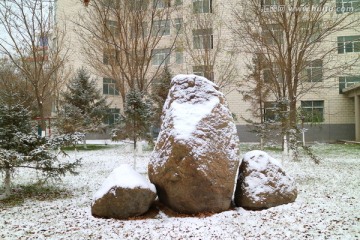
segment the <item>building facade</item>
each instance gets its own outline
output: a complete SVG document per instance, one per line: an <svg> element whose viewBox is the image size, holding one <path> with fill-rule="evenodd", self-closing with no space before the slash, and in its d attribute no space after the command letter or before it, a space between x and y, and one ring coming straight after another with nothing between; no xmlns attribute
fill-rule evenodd
<svg viewBox="0 0 360 240"><path fill-rule="evenodd" d="M226 95L230 109L237 117L237 126L240 140L254 142L260 139L252 132L245 119L255 119L251 111L254 106L244 99L238 88L247 88L248 67L252 54L243 51L239 45L233 30L234 25L232 9L239 5L239 1L195 0L133 0L136 8L164 9L168 8L172 9L165 18L159 20L153 19L146 24L152 26L151 31L161 32L161 39L150 52L149 73L159 71L165 64L169 67L173 75L180 74L195 74L204 76L218 84ZM299 97L297 104L307 115L299 123L305 125L307 141L331 142L339 140L355 140L360 141L359 130L359 112L358 95L352 94L352 89L360 80L360 45L360 24L328 36L322 46L322 50L331 52L327 57L328 61L313 61L305 66L305 75L310 83L315 83L317 87L312 91L307 91ZM122 109L123 97L117 85L117 81L109 75L101 74L89 65L89 56L84 53L84 38L79 36L80 22L91 11L92 5L96 0L91 0L85 8L83 1L63 0L58 0L55 4L55 20L58 25L66 25L67 33L67 46L70 51L69 68L75 69L86 66L99 80L99 86L112 104L112 111L113 117L108 118L108 124L113 123ZM342 0L331 1L335 9L328 10L327 18L333 19L347 13L336 9L348 7L354 7L347 11L355 11L351 19L360 19L360 0L354 0L350 2ZM260 110L263 118L274 118L273 113L274 105L272 101L266 101ZM102 60L104 65L111 65L112 58L121 62L116 52L112 51L108 54L102 53ZM116 19L109 19L104 27L113 33L117 31ZM333 71L334 63L353 63L342 70ZM265 1L259 1L259 7L278 5L280 1ZM101 0L106 4L116 7L122 2ZM266 79L266 69L263 69L261 76ZM271 34L277 31L275 26ZM89 39L94 38L89 32Z"/></svg>

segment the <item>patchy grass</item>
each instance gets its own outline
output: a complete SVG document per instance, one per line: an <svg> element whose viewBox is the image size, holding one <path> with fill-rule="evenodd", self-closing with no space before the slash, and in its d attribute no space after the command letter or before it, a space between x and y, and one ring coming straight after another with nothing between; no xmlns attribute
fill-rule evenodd
<svg viewBox="0 0 360 240"><path fill-rule="evenodd" d="M252 143L240 143L239 148L241 153L245 153L249 151L256 150L260 150L260 144ZM277 152L281 152L282 150L281 145L278 145L274 146L264 146L263 152L264 151Z"/></svg>
<svg viewBox="0 0 360 240"><path fill-rule="evenodd" d="M349 157L355 157L355 158L360 156L360 145L356 144L340 144L336 143L338 144L316 144L312 145L312 149L313 149L315 154L322 156L333 157L340 157L344 155L348 156Z"/></svg>
<svg viewBox="0 0 360 240"><path fill-rule="evenodd" d="M241 208L233 208L221 213L207 213L190 216L176 213L159 203L154 204L145 215L126 220L107 219L95 218L91 215L91 204L95 193L112 170L122 164L133 164L133 153L125 151L124 146L108 148L96 151L69 152L70 157L80 157L87 160L79 169L79 175L67 175L62 178L61 186L72 191L69 195L64 194L53 198L45 195L38 201L31 197L18 207L9 207L3 210L0 206L0 239L8 240L19 239L142 239L146 240L157 239L267 239L356 239L360 239L358 204L360 197L359 159L360 151L358 146L338 144L313 144L313 148L323 159L318 166L307 158L295 162L288 158L284 158L283 165L286 173L296 179L298 188L298 196L296 202L259 211L251 211ZM144 152L137 156L135 170L146 175L150 152ZM19 185L30 181L34 177L24 170L14 179L14 183ZM252 149L257 149L256 144L247 144L241 143L241 155ZM274 151L265 150L276 159L281 160L282 154L275 147Z"/></svg>
<svg viewBox="0 0 360 240"><path fill-rule="evenodd" d="M85 149L83 144L79 145L81 144L75 146L71 146L63 147L64 152L65 151L76 151L74 150L81 151L88 151L99 150L111 148L114 146L108 145L91 144L87 144L87 149L86 147Z"/></svg>
<svg viewBox="0 0 360 240"><path fill-rule="evenodd" d="M58 188L54 186L36 183L35 184L19 185L12 189L12 192L10 197L0 200L0 208L7 208L17 206L22 204L25 200L32 199L39 201L50 201L56 199L61 199L71 197L72 195L70 192L64 189Z"/></svg>

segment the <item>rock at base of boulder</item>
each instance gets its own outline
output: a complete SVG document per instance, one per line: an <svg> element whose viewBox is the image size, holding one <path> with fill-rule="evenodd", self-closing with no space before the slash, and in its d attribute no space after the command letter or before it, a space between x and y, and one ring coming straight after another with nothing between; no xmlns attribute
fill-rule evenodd
<svg viewBox="0 0 360 240"><path fill-rule="evenodd" d="M264 209L288 203L294 202L297 196L297 190L295 182L292 178L286 175L279 162L270 156L265 152L256 150L245 154L239 169L239 174L235 194L235 202L236 206L254 210Z"/></svg>
<svg viewBox="0 0 360 240"><path fill-rule="evenodd" d="M91 208L92 215L95 217L107 218L124 219L141 215L147 212L154 201L156 197L156 193L148 189L134 188L136 189L130 189L113 187L102 197L94 201Z"/></svg>

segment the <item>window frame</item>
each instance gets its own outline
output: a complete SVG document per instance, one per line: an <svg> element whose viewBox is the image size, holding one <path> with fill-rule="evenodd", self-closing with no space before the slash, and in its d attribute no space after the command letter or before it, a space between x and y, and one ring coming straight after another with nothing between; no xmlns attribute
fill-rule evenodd
<svg viewBox="0 0 360 240"><path fill-rule="evenodd" d="M175 0L174 3L175 6L178 6L183 4L183 0Z"/></svg>
<svg viewBox="0 0 360 240"><path fill-rule="evenodd" d="M116 96L120 95L119 94L119 91L116 86L116 81L110 78L103 78L103 95Z"/></svg>
<svg viewBox="0 0 360 240"><path fill-rule="evenodd" d="M279 43L280 44L284 44L284 32L280 25L278 24L266 24L266 27L262 29L262 33L263 42L270 45L275 45Z"/></svg>
<svg viewBox="0 0 360 240"><path fill-rule="evenodd" d="M193 74L204 77L211 81L214 81L214 71L213 66L207 65L196 65L194 66L193 67Z"/></svg>
<svg viewBox="0 0 360 240"><path fill-rule="evenodd" d="M263 82L266 83L271 83L275 81L281 83L279 82L283 82L284 78L283 74L281 73L280 68L276 65L278 64L273 63L272 66L266 67L263 68L262 71ZM268 73L268 74L265 73L269 72Z"/></svg>
<svg viewBox="0 0 360 240"><path fill-rule="evenodd" d="M305 65L304 72L306 77L305 81L308 82L315 83L319 82L323 82L323 61L320 59L316 59L311 61L306 62L306 67Z"/></svg>
<svg viewBox="0 0 360 240"><path fill-rule="evenodd" d="M355 53L360 52L360 35L354 35L350 36L341 36L337 37L338 50L338 54ZM347 51L350 49L352 51Z"/></svg>
<svg viewBox="0 0 360 240"><path fill-rule="evenodd" d="M170 63L170 57L171 49L169 48L163 48L161 49L154 49L152 52L152 58L151 62L153 66L159 66L164 64L167 65Z"/></svg>
<svg viewBox="0 0 360 240"><path fill-rule="evenodd" d="M110 8L119 8L120 6L120 0L104 0L101 2L103 6Z"/></svg>
<svg viewBox="0 0 360 240"><path fill-rule="evenodd" d="M269 123L281 122L281 118L279 112L278 102L272 101L268 101L270 102L263 102L263 118L264 122Z"/></svg>
<svg viewBox="0 0 360 240"><path fill-rule="evenodd" d="M108 65L120 65L120 51L115 49L104 49L103 52L103 64Z"/></svg>
<svg viewBox="0 0 360 240"><path fill-rule="evenodd" d="M325 109L324 104L324 100L303 100L305 101L301 101L301 108L303 115L306 113L304 117L304 122L306 122L319 123L324 122L324 111ZM318 105L317 106L318 103L322 103Z"/></svg>
<svg viewBox="0 0 360 240"><path fill-rule="evenodd" d="M214 45L213 40L213 32L212 28L208 28L206 29L195 29L192 31L193 35L193 48L196 49L213 49Z"/></svg>
<svg viewBox="0 0 360 240"><path fill-rule="evenodd" d="M160 9L167 8L171 7L171 0L153 0L153 8L156 9Z"/></svg>
<svg viewBox="0 0 360 240"><path fill-rule="evenodd" d="M360 10L360 0L336 0L336 13L339 14L345 13L348 12L359 12Z"/></svg>
<svg viewBox="0 0 360 240"><path fill-rule="evenodd" d="M177 33L181 33L182 31L183 22L183 18L175 18L174 21L174 27Z"/></svg>
<svg viewBox="0 0 360 240"><path fill-rule="evenodd" d="M131 0L129 4L129 7L131 11L146 11L144 10L148 9L149 5L149 0Z"/></svg>
<svg viewBox="0 0 360 240"><path fill-rule="evenodd" d="M343 94L343 89L344 89L358 83L360 83L360 75L356 75L352 76L340 76L339 79L339 94Z"/></svg>
<svg viewBox="0 0 360 240"><path fill-rule="evenodd" d="M45 48L49 46L49 37L46 35L41 35L43 36L39 36L38 41L38 46L42 48Z"/></svg>
<svg viewBox="0 0 360 240"><path fill-rule="evenodd" d="M184 56L183 51L175 51L175 63L178 64L183 64L184 62Z"/></svg>
<svg viewBox="0 0 360 240"><path fill-rule="evenodd" d="M170 20L166 19L167 20L155 20L153 23L153 27L152 32L153 36L166 36L170 35L171 32L170 27Z"/></svg>
<svg viewBox="0 0 360 240"><path fill-rule="evenodd" d="M110 126L115 124L120 118L121 114L120 113L120 109L118 108L109 108L109 110L105 117L104 118L104 122L103 120L104 124L105 124Z"/></svg>
<svg viewBox="0 0 360 240"><path fill-rule="evenodd" d="M107 20L106 23L105 30L106 34L110 33L110 36L118 36L120 33L118 25L118 22L116 21L111 20Z"/></svg>
<svg viewBox="0 0 360 240"><path fill-rule="evenodd" d="M213 12L213 8L212 4L213 4L212 0L193 0L193 13L211 13Z"/></svg>

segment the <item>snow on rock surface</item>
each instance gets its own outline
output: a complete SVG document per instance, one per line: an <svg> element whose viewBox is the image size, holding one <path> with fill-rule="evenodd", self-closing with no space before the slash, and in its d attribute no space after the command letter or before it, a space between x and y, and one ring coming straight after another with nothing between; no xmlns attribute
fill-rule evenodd
<svg viewBox="0 0 360 240"><path fill-rule="evenodd" d="M239 175L235 195L235 202L237 206L252 209L260 209L272 207L283 204L294 202L297 196L297 190L295 182L292 178L286 175L281 166L280 162L270 156L265 152L256 150L245 153L239 169Z"/></svg>
<svg viewBox="0 0 360 240"><path fill-rule="evenodd" d="M113 170L97 192L94 195L94 199L91 207L92 209L92 215L96 217L124 219L144 214L150 207L156 197L156 190L154 185L150 183L142 176L134 170L129 164L124 164Z"/></svg>
<svg viewBox="0 0 360 240"><path fill-rule="evenodd" d="M103 183L99 190L95 193L93 197L94 201L102 197L112 189L112 188L117 187L132 189L139 188L148 189L156 193L156 189L154 185L150 183L147 179L137 172L128 164L122 164L122 165L114 169L106 179Z"/></svg>
<svg viewBox="0 0 360 240"><path fill-rule="evenodd" d="M203 77L192 75L176 75L171 82L171 88L163 108L162 125L156 145L149 164L149 178L157 187L160 201L176 211L186 213L195 213L207 211L218 212L225 210L230 207L238 164L238 138L235 124L229 110L224 96L215 84Z"/></svg>

